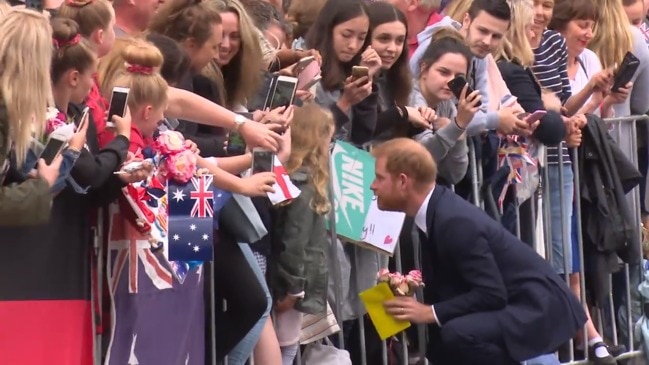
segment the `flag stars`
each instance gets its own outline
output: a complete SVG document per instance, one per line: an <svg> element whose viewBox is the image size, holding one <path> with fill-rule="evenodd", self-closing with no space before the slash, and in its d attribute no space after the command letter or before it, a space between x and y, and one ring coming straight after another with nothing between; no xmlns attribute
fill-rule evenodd
<svg viewBox="0 0 649 365"><path fill-rule="evenodd" d="M207 234L203 234L202 237L203 240L206 241L210 238L209 237Z"/></svg>
<svg viewBox="0 0 649 365"><path fill-rule="evenodd" d="M189 241L187 245L190 246L193 244L190 242Z"/></svg>
<svg viewBox="0 0 649 365"><path fill-rule="evenodd" d="M195 252L199 252L200 249L199 246L195 245L193 248L194 253Z"/></svg>
<svg viewBox="0 0 649 365"><path fill-rule="evenodd" d="M177 241L181 238L180 237L178 234L174 234L173 236L173 240L176 241Z"/></svg>
<svg viewBox="0 0 649 365"><path fill-rule="evenodd" d="M185 195L182 190L178 189L177 188L175 192L173 192L173 199L177 201L175 202L183 201L185 196Z"/></svg>
<svg viewBox="0 0 649 365"><path fill-rule="evenodd" d="M195 231L196 229L196 225L194 224L190 224L189 228L190 228L191 231Z"/></svg>

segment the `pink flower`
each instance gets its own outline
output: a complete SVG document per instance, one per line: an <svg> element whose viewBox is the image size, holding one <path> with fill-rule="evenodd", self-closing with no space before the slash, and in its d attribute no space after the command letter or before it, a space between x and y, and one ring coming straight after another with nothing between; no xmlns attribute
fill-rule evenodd
<svg viewBox="0 0 649 365"><path fill-rule="evenodd" d="M423 282L423 278L422 273L418 270L411 270L407 275L406 277L410 280L419 284L422 284Z"/></svg>
<svg viewBox="0 0 649 365"><path fill-rule="evenodd" d="M183 136L179 132L173 131L163 131L160 135L156 141L156 147L157 151L163 155L168 155L178 153L186 150L187 148L185 145Z"/></svg>
<svg viewBox="0 0 649 365"><path fill-rule="evenodd" d="M402 276L400 283L394 287L395 294L403 296L410 295L410 287L406 278Z"/></svg>
<svg viewBox="0 0 649 365"><path fill-rule="evenodd" d="M389 274L390 279L389 284L394 288L395 288L402 282L403 278L402 274L397 272Z"/></svg>
<svg viewBox="0 0 649 365"><path fill-rule="evenodd" d="M384 268L381 268L377 274L377 280L379 283L383 282L387 282L386 283L390 281L390 272L388 269Z"/></svg>
<svg viewBox="0 0 649 365"><path fill-rule="evenodd" d="M170 155L165 160L165 165L168 177L180 183L187 183L196 172L196 167L197 159L195 154L187 149L182 152Z"/></svg>
<svg viewBox="0 0 649 365"><path fill-rule="evenodd" d="M55 108L48 108L47 114L47 118L45 128L45 137L49 136L52 132L59 128L68 124L66 115Z"/></svg>

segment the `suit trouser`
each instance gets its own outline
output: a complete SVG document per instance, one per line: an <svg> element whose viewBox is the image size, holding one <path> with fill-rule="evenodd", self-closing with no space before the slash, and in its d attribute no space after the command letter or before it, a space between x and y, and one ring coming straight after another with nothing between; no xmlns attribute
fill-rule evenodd
<svg viewBox="0 0 649 365"><path fill-rule="evenodd" d="M503 332L493 312L471 314L453 319L445 323L441 327L431 332L430 341L434 341L427 356L433 365L508 365L521 364L512 359L507 352L504 341Z"/></svg>

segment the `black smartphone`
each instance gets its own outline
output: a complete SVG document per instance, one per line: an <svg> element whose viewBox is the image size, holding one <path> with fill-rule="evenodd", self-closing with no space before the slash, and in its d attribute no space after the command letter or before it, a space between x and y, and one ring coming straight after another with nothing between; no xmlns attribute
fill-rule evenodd
<svg viewBox="0 0 649 365"><path fill-rule="evenodd" d="M619 67L614 76L614 82L611 91L616 92L630 82L635 74L640 64L639 59L635 55L630 52L627 52L620 67Z"/></svg>
<svg viewBox="0 0 649 365"><path fill-rule="evenodd" d="M253 174L264 172L273 172L274 153L268 150L257 148L253 149L253 157L252 170Z"/></svg>
<svg viewBox="0 0 649 365"><path fill-rule="evenodd" d="M234 131L230 131L228 135L226 153L228 156L232 156L243 155L246 150L246 145L245 141L242 136L238 133Z"/></svg>
<svg viewBox="0 0 649 365"><path fill-rule="evenodd" d="M112 121L112 117L115 115L122 117L125 115L129 91L129 88L117 87L113 88L109 108L107 122L107 127L115 127Z"/></svg>
<svg viewBox="0 0 649 365"><path fill-rule="evenodd" d="M27 9L31 9L36 11L41 12L44 10L44 5L42 0L25 0L25 6Z"/></svg>
<svg viewBox="0 0 649 365"><path fill-rule="evenodd" d="M34 166L35 170L38 166L38 160L43 159L47 165L51 164L52 162L60 152L66 142L63 140L55 138L50 138L47 143L44 149L41 153Z"/></svg>
<svg viewBox="0 0 649 365"><path fill-rule="evenodd" d="M453 93L458 100L461 95L463 89L467 83L466 79L462 76L456 76L453 80L449 81L447 85ZM474 91L469 85L466 92L467 96ZM482 104L480 100L477 104L477 106L481 106Z"/></svg>

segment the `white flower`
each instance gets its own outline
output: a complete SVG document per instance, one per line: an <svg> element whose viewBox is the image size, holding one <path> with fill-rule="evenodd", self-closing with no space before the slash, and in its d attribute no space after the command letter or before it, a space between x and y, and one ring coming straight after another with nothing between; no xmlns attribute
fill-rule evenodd
<svg viewBox="0 0 649 365"><path fill-rule="evenodd" d="M53 119L57 118L57 117L59 113L58 109L53 107L48 107L47 109L46 116L47 120Z"/></svg>

